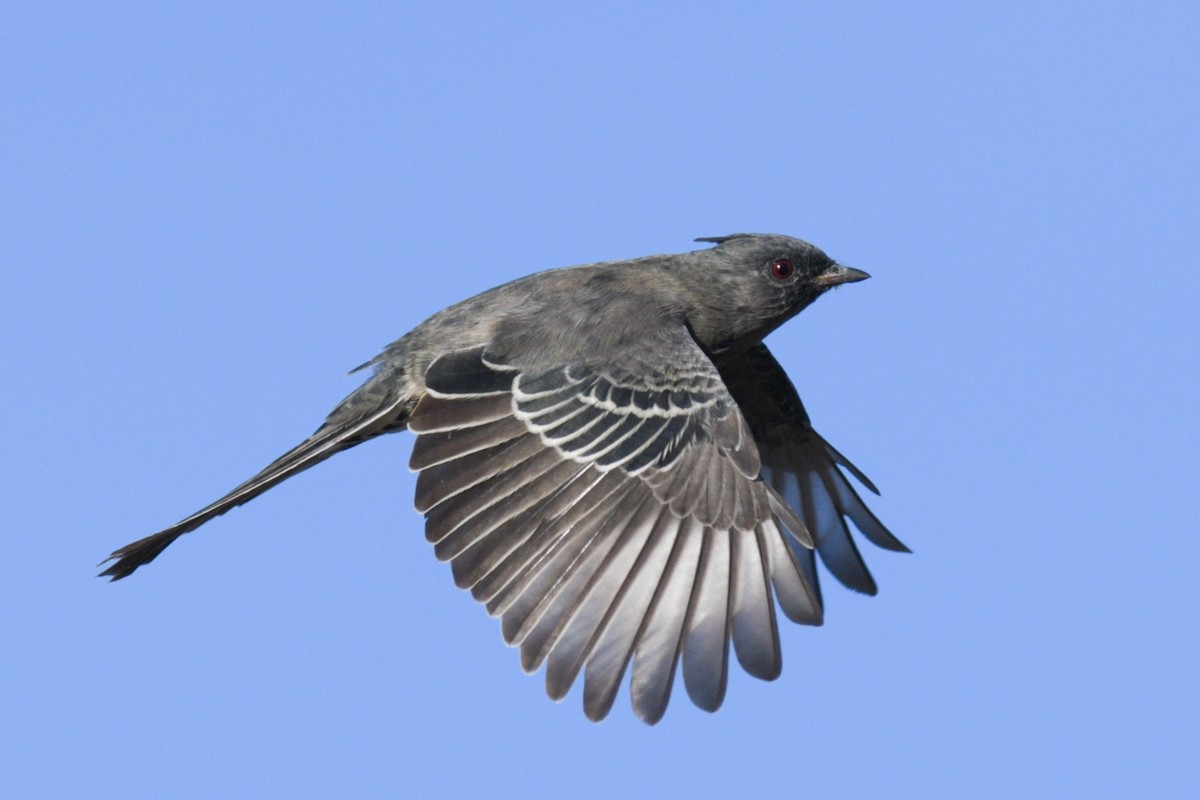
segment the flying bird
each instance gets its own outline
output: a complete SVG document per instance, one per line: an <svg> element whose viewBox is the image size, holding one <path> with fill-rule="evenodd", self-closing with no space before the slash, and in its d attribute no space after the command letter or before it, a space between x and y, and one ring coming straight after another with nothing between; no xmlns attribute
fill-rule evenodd
<svg viewBox="0 0 1200 800"><path fill-rule="evenodd" d="M409 467L418 473L415 504L438 559L450 562L455 581L500 619L505 642L519 647L522 667L530 673L545 665L547 694L558 701L582 672L584 713L594 721L607 716L627 671L633 712L651 725L663 717L680 663L685 690L698 707L715 712L726 692L730 645L743 668L754 677L773 681L782 669L775 604L792 622L820 626L824 613L814 551L840 583L865 594L877 592L846 522L877 546L898 552L907 550L865 506L846 473L877 494L874 484L815 431L790 379L763 343L764 337L833 287L869 278L865 272L839 264L808 242L780 235L739 234L696 240L713 245L700 250L544 271L492 289L433 315L360 368L373 370L363 385L339 404L311 436L225 496L174 525L113 552L102 575L121 580L148 563L179 537L331 456L377 436L408 429L417 435Z"/></svg>

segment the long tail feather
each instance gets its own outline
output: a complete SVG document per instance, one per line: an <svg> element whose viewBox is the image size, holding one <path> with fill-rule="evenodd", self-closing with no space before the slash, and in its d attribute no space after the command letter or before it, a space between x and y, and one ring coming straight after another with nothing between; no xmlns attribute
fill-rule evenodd
<svg viewBox="0 0 1200 800"><path fill-rule="evenodd" d="M100 575L114 581L127 577L139 567L152 561L176 539L235 507L248 502L284 480L340 452L380 434L404 429L402 399L393 393L386 403L376 406L368 413L363 413L362 403L355 400L363 396L356 392L338 407L323 426L306 440L277 459L253 477L240 485L218 500L166 529L127 545L113 552L100 566L112 562Z"/></svg>

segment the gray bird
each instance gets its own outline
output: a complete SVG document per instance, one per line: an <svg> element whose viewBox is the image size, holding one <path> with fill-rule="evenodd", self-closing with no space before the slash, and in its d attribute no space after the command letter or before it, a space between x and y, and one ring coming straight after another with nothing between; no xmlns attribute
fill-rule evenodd
<svg viewBox="0 0 1200 800"><path fill-rule="evenodd" d="M220 499L171 527L114 551L103 574L117 581L158 556L173 540L342 450L383 434L409 429L418 435L409 466L419 473L415 501L438 559L450 561L455 581L501 620L505 642L520 647L522 668L531 673L546 664L547 693L560 700L583 670L585 714L594 721L607 716L627 668L634 713L653 725L665 712L678 662L693 703L712 712L723 703L727 680L729 642L746 672L768 681L782 671L774 601L794 623L821 625L823 610L813 550L842 584L869 595L877 592L845 521L881 548L907 551L866 507L839 466L877 495L874 485L813 429L793 385L761 340L832 287L869 278L803 241L779 235L739 234L698 240L715 248L546 271L495 288L435 314L367 363L374 375L335 408L315 434Z"/></svg>

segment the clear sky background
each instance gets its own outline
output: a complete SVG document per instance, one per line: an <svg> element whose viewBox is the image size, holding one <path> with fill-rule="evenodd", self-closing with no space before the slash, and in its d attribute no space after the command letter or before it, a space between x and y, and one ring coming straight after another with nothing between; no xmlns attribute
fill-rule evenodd
<svg viewBox="0 0 1200 800"><path fill-rule="evenodd" d="M0 584L0 797L415 797L1195 797L1198 783L1197 396L1200 217L1200 14L1193 3L740 3L597 4L5 3L0 15L0 321L4 457L0 462L6 578ZM555 705L424 541L407 464L412 436L390 436L343 454L181 540L152 566L116 586L92 577L106 553L195 511L307 435L359 380L343 374L444 305L540 268L693 249L692 238L741 231L796 234L876 277L827 296L770 338L821 431L883 488L872 507L915 552L904 556L863 546L882 591L867 599L826 581L826 627L783 627L784 675L768 685L734 672L724 709L712 717L692 707L679 687L664 722L652 729L633 718L624 688L608 721L587 723L578 691Z"/></svg>

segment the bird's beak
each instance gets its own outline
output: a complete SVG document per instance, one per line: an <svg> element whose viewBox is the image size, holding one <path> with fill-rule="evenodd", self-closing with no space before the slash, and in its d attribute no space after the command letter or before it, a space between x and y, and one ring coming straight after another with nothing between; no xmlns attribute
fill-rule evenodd
<svg viewBox="0 0 1200 800"><path fill-rule="evenodd" d="M867 272L835 263L813 279L815 284L824 287L830 287L865 280L871 277Z"/></svg>

